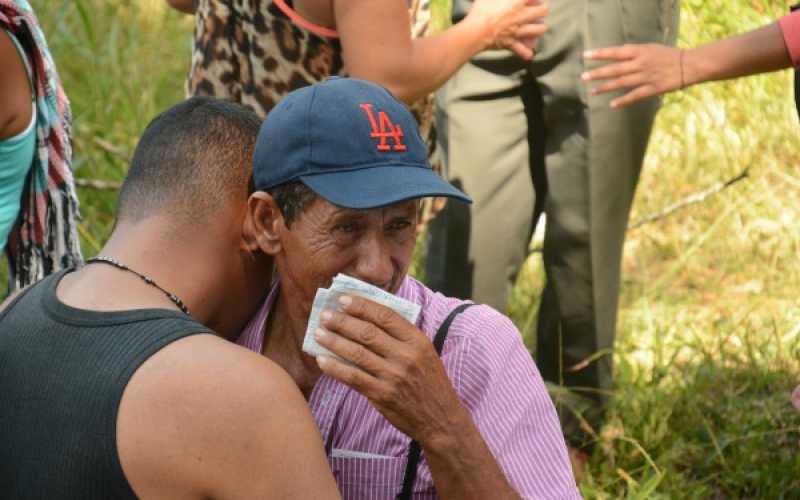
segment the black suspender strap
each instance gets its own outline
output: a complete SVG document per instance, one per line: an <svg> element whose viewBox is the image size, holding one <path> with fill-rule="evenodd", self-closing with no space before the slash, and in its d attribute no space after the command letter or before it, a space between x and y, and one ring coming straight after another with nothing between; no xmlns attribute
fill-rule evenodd
<svg viewBox="0 0 800 500"><path fill-rule="evenodd" d="M412 488L415 481L422 448L416 440L412 440L409 447L408 460L404 476L403 486L401 492L397 495L397 500L411 500ZM456 317L469 307L476 304L470 303L464 303L455 308L444 321L439 328L435 336L433 343L437 353L441 356L443 346L451 325Z"/></svg>

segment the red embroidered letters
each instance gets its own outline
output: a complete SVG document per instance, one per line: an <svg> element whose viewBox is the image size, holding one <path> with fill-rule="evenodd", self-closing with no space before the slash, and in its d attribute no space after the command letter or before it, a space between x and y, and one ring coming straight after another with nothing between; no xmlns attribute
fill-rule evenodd
<svg viewBox="0 0 800 500"><path fill-rule="evenodd" d="M378 112L378 116L377 121L375 116L372 104L361 104L360 106L365 112L370 122L371 128L370 138L379 139L377 146L378 151L387 152L392 150L397 151L406 151L407 147L402 141L404 134L401 126L392 122L386 112L382 111ZM388 139L392 139L394 143L393 147L389 146Z"/></svg>

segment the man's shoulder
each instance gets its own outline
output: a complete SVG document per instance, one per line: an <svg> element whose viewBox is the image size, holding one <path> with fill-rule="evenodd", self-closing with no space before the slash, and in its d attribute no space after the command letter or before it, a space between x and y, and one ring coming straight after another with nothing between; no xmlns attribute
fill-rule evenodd
<svg viewBox="0 0 800 500"><path fill-rule="evenodd" d="M26 289L23 289L18 291L14 292L5 299L0 304L0 317L2 317L4 311L10 307L12 303L16 301Z"/></svg>
<svg viewBox="0 0 800 500"><path fill-rule="evenodd" d="M117 420L117 448L124 472L135 491L158 492L162 496L178 495L186 489L211 484L211 477L205 477L211 465L223 467L223 461L257 442L263 442L279 431L269 424L272 415L282 404L294 408L299 395L285 372L264 357L210 334L198 334L181 338L157 352L141 365L131 378L120 402ZM162 480L165 476L175 478L167 489Z"/></svg>
<svg viewBox="0 0 800 500"><path fill-rule="evenodd" d="M7 297L0 302L0 320L2 320L10 311L29 297L34 290L38 290L37 294L46 291L48 286L51 286L53 281L57 281L70 270L63 270L50 275L36 282L29 284L24 287L13 292Z"/></svg>
<svg viewBox="0 0 800 500"><path fill-rule="evenodd" d="M129 384L129 388L149 398L169 398L176 402L181 401L187 405L209 406L215 402L224 403L245 402L249 396L257 394L263 396L265 392L284 390L290 381L284 371L272 362L261 356L211 334L200 333L184 337L168 345L153 355L136 371Z"/></svg>
<svg viewBox="0 0 800 500"><path fill-rule="evenodd" d="M421 306L420 319L417 324L428 336L433 337L450 314L463 304L470 304L453 322L448 333L448 338L457 337L474 339L481 343L492 343L505 339L511 340L520 338L519 332L510 319L490 306L447 296L432 290L412 277L407 277L402 286L398 295Z"/></svg>
<svg viewBox="0 0 800 500"><path fill-rule="evenodd" d="M518 330L509 318L488 305L474 304L466 309L452 322L442 356L447 370L460 396L469 409L473 409L479 406L488 392L513 382L528 391L527 397L534 398L545 397L546 393L539 374ZM445 296L431 290L412 278L408 278L400 295L422 306L421 319L418 325L431 339L450 313L459 306L471 302ZM499 391L503 394L513 394L507 391Z"/></svg>
<svg viewBox="0 0 800 500"><path fill-rule="evenodd" d="M264 357L211 334L199 333L176 340L157 352L144 362L131 377L120 405L120 420L127 408L139 408L135 412L144 411L151 419L178 424L183 434L177 438L194 439L224 422L237 422L246 428L249 420L261 418L257 415L288 394L298 391L287 374L274 363Z"/></svg>

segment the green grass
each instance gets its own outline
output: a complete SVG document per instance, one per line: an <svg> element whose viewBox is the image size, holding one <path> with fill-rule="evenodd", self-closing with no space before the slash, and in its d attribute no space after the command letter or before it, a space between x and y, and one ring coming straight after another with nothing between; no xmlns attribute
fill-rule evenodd
<svg viewBox="0 0 800 500"><path fill-rule="evenodd" d="M599 445L582 488L586 498L800 498L800 416L790 408L789 392L800 380L800 177L800 127L793 107L789 72L697 87L668 97L657 121L634 208L633 221L751 166L751 177L716 196L665 219L630 231L625 254L618 340L615 355L617 386L609 411L609 424L599 432ZM77 176L118 182L125 175L126 159L147 122L159 112L183 97L183 83L190 59L191 18L171 11L163 0L34 0L73 106ZM757 27L783 14L789 3L770 0L684 0L680 45L689 46ZM80 188L82 248L87 256L94 255L109 235L116 193ZM508 309L521 331L530 332L544 276L538 255L526 262Z"/></svg>

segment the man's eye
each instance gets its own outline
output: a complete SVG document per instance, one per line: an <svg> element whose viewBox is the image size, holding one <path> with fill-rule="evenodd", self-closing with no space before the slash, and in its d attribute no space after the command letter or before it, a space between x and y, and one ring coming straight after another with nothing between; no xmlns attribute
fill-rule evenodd
<svg viewBox="0 0 800 500"><path fill-rule="evenodd" d="M335 226L334 229L336 232L351 233L358 232L359 228L358 224L352 223L344 223Z"/></svg>
<svg viewBox="0 0 800 500"><path fill-rule="evenodd" d="M409 220L397 220L391 222L388 227L389 230L394 231L400 231L408 228L412 226L412 222Z"/></svg>

